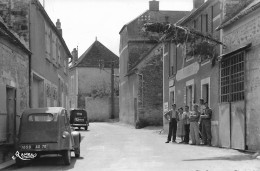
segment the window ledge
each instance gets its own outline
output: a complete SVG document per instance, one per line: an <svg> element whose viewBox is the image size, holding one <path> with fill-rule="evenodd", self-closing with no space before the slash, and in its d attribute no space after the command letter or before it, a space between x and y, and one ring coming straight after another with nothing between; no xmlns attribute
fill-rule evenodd
<svg viewBox="0 0 260 171"><path fill-rule="evenodd" d="M58 64L54 61L52 62L54 66L58 69L59 68Z"/></svg>
<svg viewBox="0 0 260 171"><path fill-rule="evenodd" d="M211 60L209 59L205 60L201 63L201 66L203 66L209 63L210 63Z"/></svg>
<svg viewBox="0 0 260 171"><path fill-rule="evenodd" d="M47 57L45 57L48 62L52 63L51 59L46 56Z"/></svg>
<svg viewBox="0 0 260 171"><path fill-rule="evenodd" d="M176 75L174 72L174 74L168 77L170 79L174 79Z"/></svg>
<svg viewBox="0 0 260 171"><path fill-rule="evenodd" d="M188 62L194 59L193 55L192 57L187 59L186 57L185 61Z"/></svg>

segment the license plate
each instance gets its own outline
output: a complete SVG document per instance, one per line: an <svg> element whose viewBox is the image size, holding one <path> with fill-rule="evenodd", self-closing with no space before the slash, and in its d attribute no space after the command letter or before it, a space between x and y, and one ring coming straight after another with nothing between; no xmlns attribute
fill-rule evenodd
<svg viewBox="0 0 260 171"><path fill-rule="evenodd" d="M84 122L84 119L76 118L75 117L75 121L78 122Z"/></svg>
<svg viewBox="0 0 260 171"><path fill-rule="evenodd" d="M47 149L47 145L46 144L43 144L39 145L35 145L35 149Z"/></svg>
<svg viewBox="0 0 260 171"><path fill-rule="evenodd" d="M23 150L27 150L36 149L34 150L41 149L47 149L47 145L45 144L37 144L35 145L22 145L19 147Z"/></svg>

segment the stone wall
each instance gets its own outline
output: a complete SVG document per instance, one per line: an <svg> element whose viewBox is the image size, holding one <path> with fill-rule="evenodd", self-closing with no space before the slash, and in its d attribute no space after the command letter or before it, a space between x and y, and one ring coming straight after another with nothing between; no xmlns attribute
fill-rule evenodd
<svg viewBox="0 0 260 171"><path fill-rule="evenodd" d="M134 101L135 99L139 99L138 96L139 79L137 75L134 74L129 76L126 76L129 70L130 69L145 55L152 46L152 44L141 42L140 43L136 42L137 43L128 43L127 49L124 50L119 59L120 61L120 97L119 104L120 102L120 117L119 115L120 120L126 123L132 124L134 125L137 119L137 106L135 106ZM122 35L120 36L124 37L127 35Z"/></svg>
<svg viewBox="0 0 260 171"><path fill-rule="evenodd" d="M146 55L149 50L150 50L153 45L153 44L144 43L140 43L132 44L132 42L129 46L129 54L128 65L128 69L131 69L140 59L141 58L145 55Z"/></svg>
<svg viewBox="0 0 260 171"><path fill-rule="evenodd" d="M26 43L29 48L29 11L30 1L32 0L0 0L0 15L3 19L6 24L16 33L17 33L21 40L26 42Z"/></svg>
<svg viewBox="0 0 260 171"><path fill-rule="evenodd" d="M102 70L98 68L83 67L79 67L78 69L77 67L78 73L78 108L86 108L88 111L87 106L89 106L89 104L84 99L89 98L91 103L99 105L99 109L98 107L92 110L90 114L90 116L98 115L98 113L104 113L103 111L105 110L107 114L110 114L110 110L106 109L102 107L104 101L107 101L107 106L109 103L109 98L111 95L111 69L107 68L103 70ZM115 79L115 84L114 86L116 91L114 92L118 91L119 85L119 80L116 76ZM118 72L118 69L115 69L114 72L117 76Z"/></svg>
<svg viewBox="0 0 260 171"><path fill-rule="evenodd" d="M224 10L224 19L230 19L240 11L246 6L254 0L225 0L223 1L224 3L223 2Z"/></svg>
<svg viewBox="0 0 260 171"><path fill-rule="evenodd" d="M142 75L141 79L139 76L139 85L138 102L139 118L141 118L146 121L149 125L162 125L163 120L162 115L163 111L162 107L163 99L163 64L161 60L161 54L153 56L152 56L149 62L140 69L140 72Z"/></svg>
<svg viewBox="0 0 260 171"><path fill-rule="evenodd" d="M0 39L0 98L0 142L6 140L6 126L7 122L6 95L6 88L9 87L16 89L16 114L19 115L27 108L29 107L29 56L13 45L8 43L6 40ZM19 118L16 118L17 124L16 128L18 129L19 125Z"/></svg>

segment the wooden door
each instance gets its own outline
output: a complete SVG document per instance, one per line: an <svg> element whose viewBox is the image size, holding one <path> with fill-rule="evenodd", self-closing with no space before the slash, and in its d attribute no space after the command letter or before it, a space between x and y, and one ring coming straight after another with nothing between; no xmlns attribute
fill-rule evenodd
<svg viewBox="0 0 260 171"><path fill-rule="evenodd" d="M231 119L231 148L244 150L245 148L245 103L244 101L240 101L238 102L232 102L231 105L231 115L230 113Z"/></svg>
<svg viewBox="0 0 260 171"><path fill-rule="evenodd" d="M220 142L223 147L228 146L231 148L244 150L246 147L246 122L245 90L245 52L243 51L232 54L226 56L222 59L220 67L220 78L221 94L220 103L221 101L220 108L220 123L219 127L220 131Z"/></svg>
<svg viewBox="0 0 260 171"><path fill-rule="evenodd" d="M16 133L16 90L13 88L6 87L6 98L7 98L6 102L7 108L6 106L7 112L7 142L11 144L13 144L15 139Z"/></svg>
<svg viewBox="0 0 260 171"><path fill-rule="evenodd" d="M39 82L35 79L33 79L32 90L32 107L34 108L38 108L39 106Z"/></svg>

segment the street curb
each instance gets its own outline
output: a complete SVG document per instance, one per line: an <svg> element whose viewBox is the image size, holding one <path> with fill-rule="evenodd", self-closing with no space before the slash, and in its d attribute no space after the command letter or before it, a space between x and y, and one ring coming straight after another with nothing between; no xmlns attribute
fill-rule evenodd
<svg viewBox="0 0 260 171"><path fill-rule="evenodd" d="M15 161L14 160L10 160L6 162L0 164L0 170L3 170L15 164Z"/></svg>

